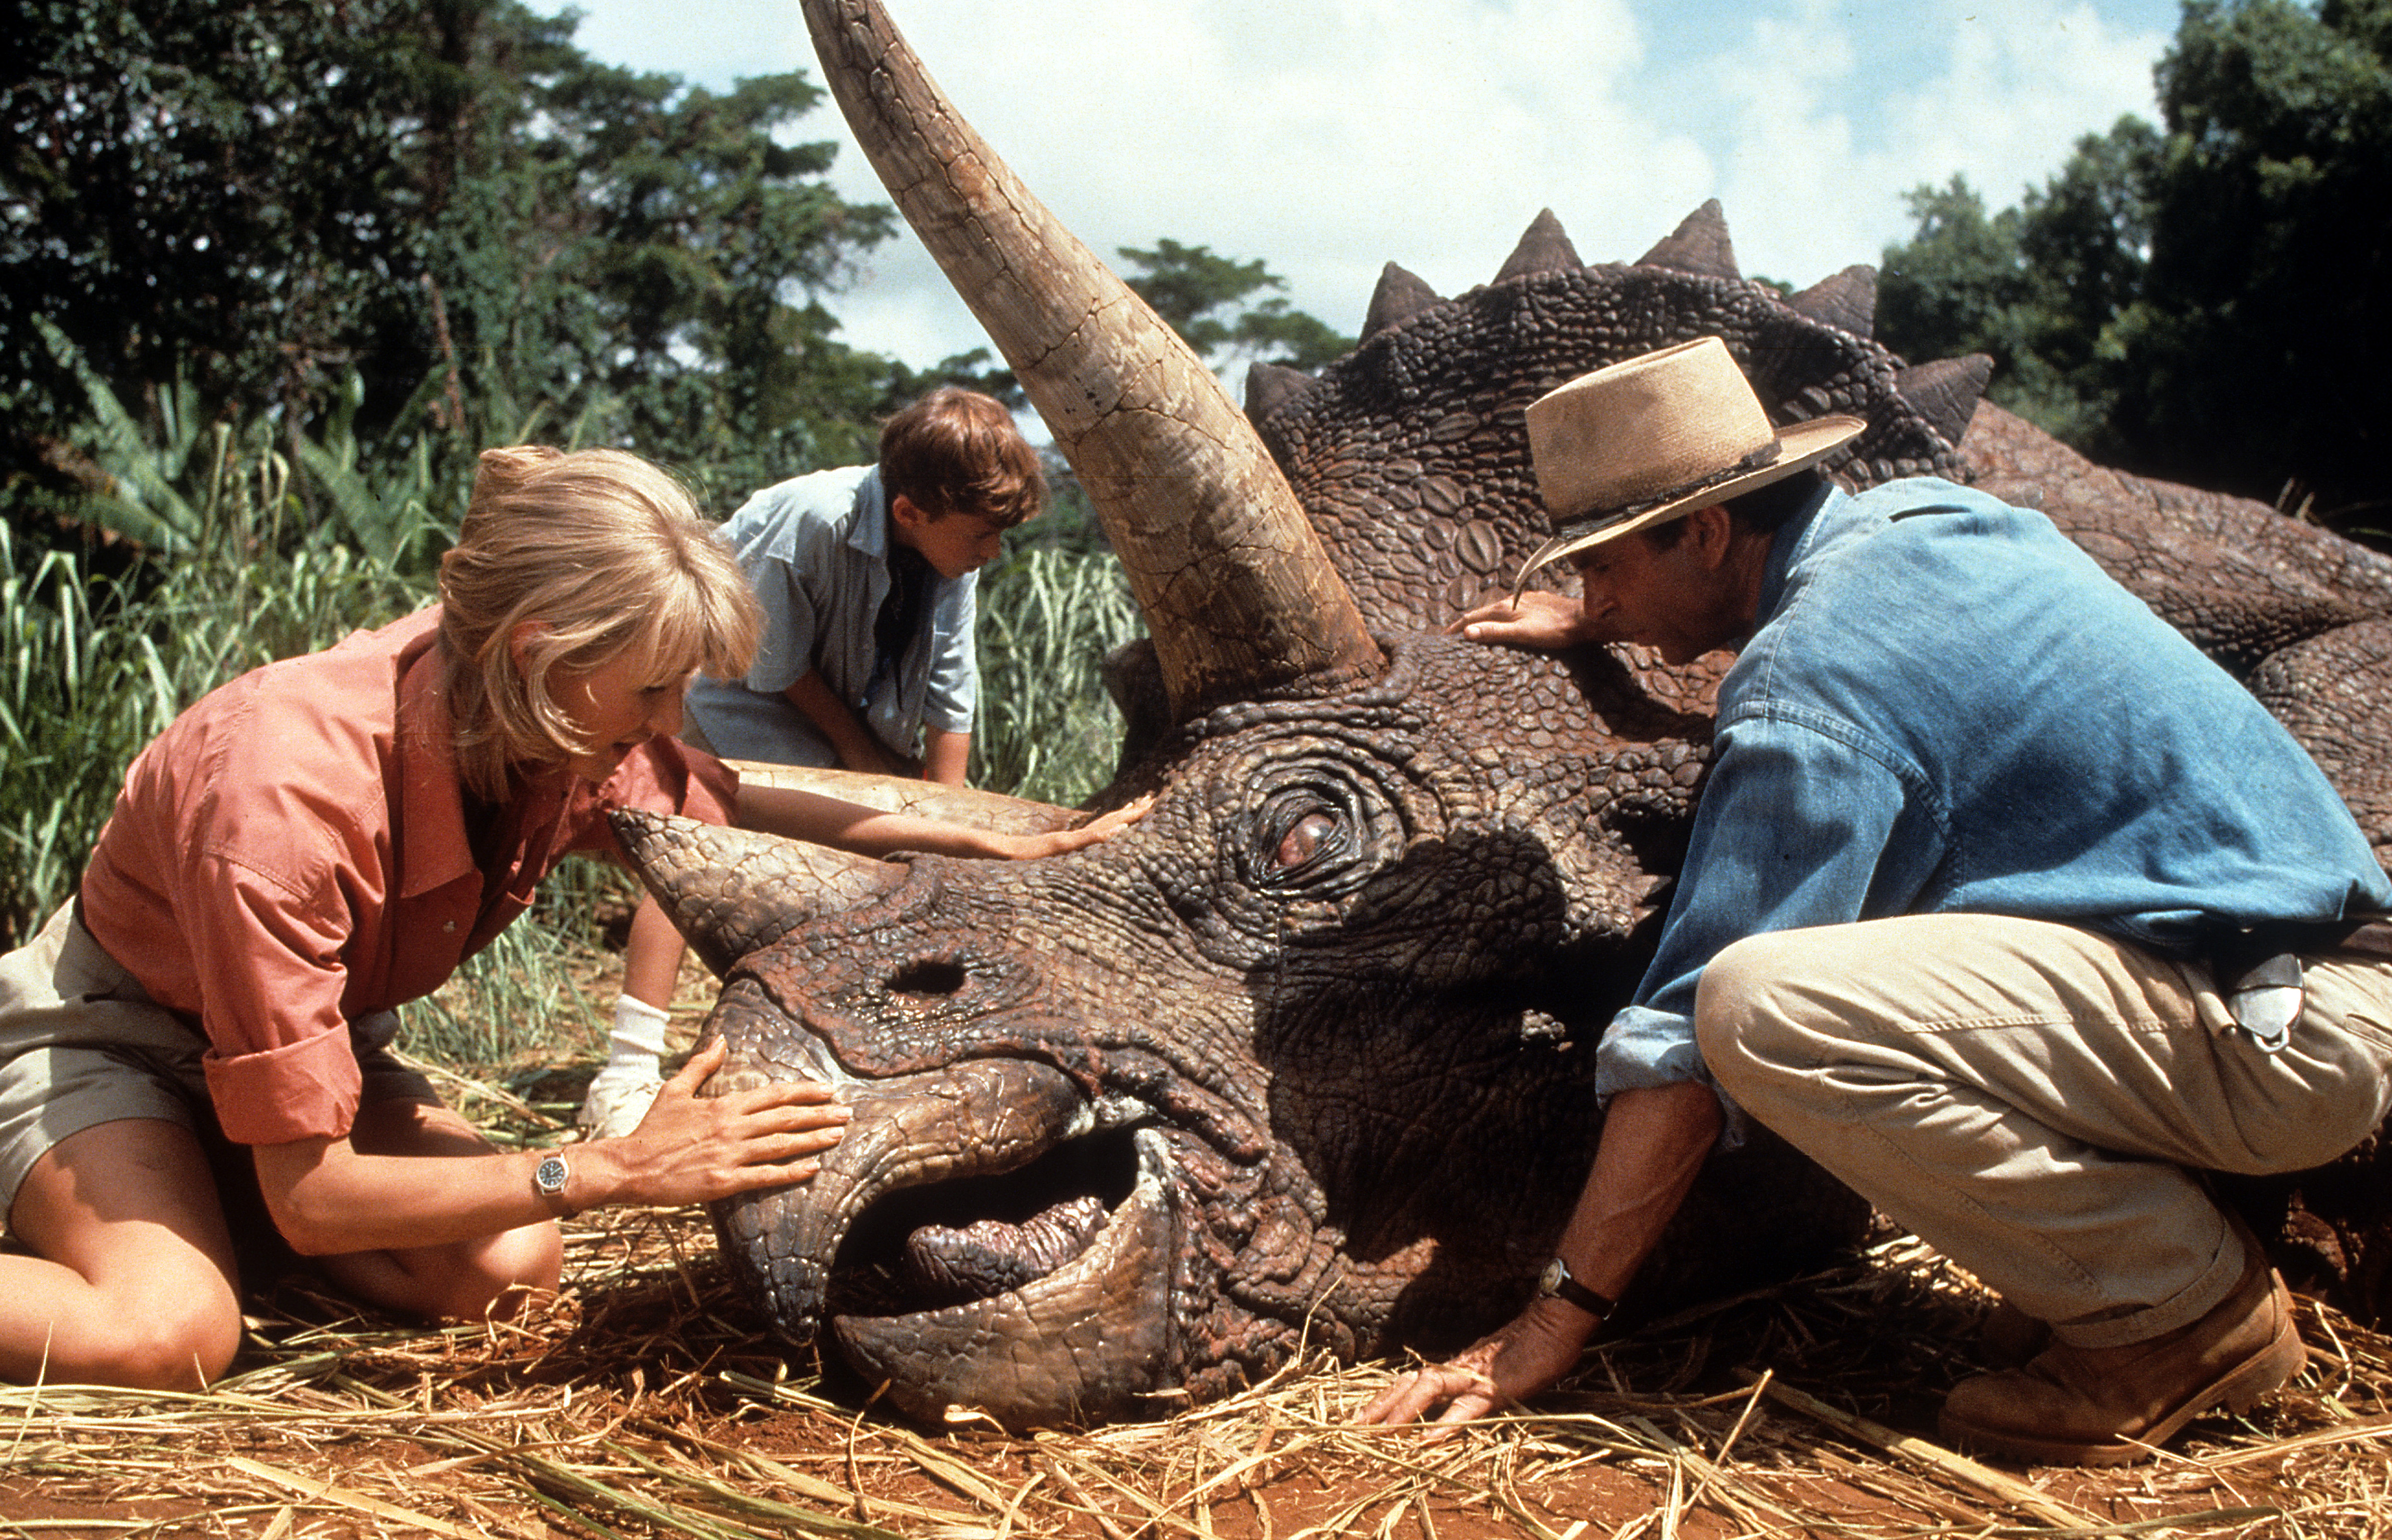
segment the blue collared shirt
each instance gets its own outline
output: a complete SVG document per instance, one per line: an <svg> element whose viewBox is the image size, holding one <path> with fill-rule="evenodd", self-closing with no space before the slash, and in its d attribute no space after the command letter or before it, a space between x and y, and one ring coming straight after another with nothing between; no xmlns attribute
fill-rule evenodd
<svg viewBox="0 0 2392 1540"><path fill-rule="evenodd" d="M1597 1094L1706 1079L1691 1017L1701 969L1723 946L1750 934L1918 912L1982 912L2064 922L2181 954L2217 930L2273 920L2322 921L2385 907L2392 889L2351 815L2309 756L2253 696L2068 540L2042 515L1938 479L1900 480L1854 497L1831 489L1774 538L1754 631L1721 684L1714 757L1655 960L1598 1049Z"/></svg>
<svg viewBox="0 0 2392 1540"><path fill-rule="evenodd" d="M687 694L687 712L716 753L733 758L832 767L838 761L829 741L783 692L811 668L891 750L909 757L918 754L921 726L965 733L972 728L977 685L973 636L977 573L948 580L930 573L923 622L892 666L880 666L874 627L890 583L888 502L876 466L820 471L754 493L719 533L735 552L764 609L766 625L756 656L744 679L696 679Z"/></svg>

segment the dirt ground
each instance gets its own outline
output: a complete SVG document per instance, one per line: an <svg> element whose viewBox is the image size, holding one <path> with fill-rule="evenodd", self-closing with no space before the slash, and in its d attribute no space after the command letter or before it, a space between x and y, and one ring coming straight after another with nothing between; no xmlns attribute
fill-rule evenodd
<svg viewBox="0 0 2392 1540"><path fill-rule="evenodd" d="M1351 1534L1384 1540L1705 1540L1763 1534L1848 1537L2213 1535L2392 1540L2392 1339L2304 1303L2309 1369L2248 1420L2204 1419L2151 1464L2104 1473L1986 1467L1935 1446L1933 1416L1945 1390L1969 1372L1986 1295L1914 1239L1892 1236L1846 1267L1646 1323L1597 1345L1564 1388L1443 1442L1346 1424L1401 1365L1302 1362L1243 1395L1153 1421L1016 1438L982 1422L910 1426L775 1343L731 1282L700 1212L617 1210L568 1224L566 1288L518 1322L437 1329L361 1315L292 1275L254 1301L249 1343L230 1378L199 1396L0 1386L0 1537L198 1535L271 1540L293 1536L744 1537L794 1534L948 1540L1293 1540ZM448 1078L442 1091L499 1140L546 1144L563 1135L587 1068L492 1085ZM711 1001L712 984L693 964L675 1005L685 1041ZM611 999L611 982L593 976L584 993Z"/></svg>
<svg viewBox="0 0 2392 1540"><path fill-rule="evenodd" d="M1940 1394L1965 1372L1982 1295L1915 1242L1896 1237L1837 1272L1645 1326L1592 1352L1571 1385L1447 1442L1345 1426L1394 1367L1308 1363L1242 1396L1157 1421L1019 1438L976 1423L925 1430L881 1415L776 1351L730 1283L698 1215L643 1211L594 1216L570 1229L567 1288L519 1324L433 1330L350 1315L295 1277L260 1303L238 1373L204 1396L143 1396L62 1389L1 1391L0 1534L289 1536L907 1535L950 1539L1370 1536L1389 1540L1786 1535L2386 1535L2392 1522L2392 1342L2304 1306L2311 1368L2250 1421L2206 1420L2153 1464L2106 1473L1995 1469L1964 1461L1931 1443Z"/></svg>

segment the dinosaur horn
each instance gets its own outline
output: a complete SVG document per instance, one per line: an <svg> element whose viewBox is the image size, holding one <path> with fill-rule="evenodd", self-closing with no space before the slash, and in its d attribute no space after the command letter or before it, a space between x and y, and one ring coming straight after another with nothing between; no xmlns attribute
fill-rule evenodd
<svg viewBox="0 0 2392 1540"><path fill-rule="evenodd" d="M905 867L767 835L712 825L630 808L610 814L619 846L708 967L721 977L743 958L772 944L821 914L841 912L884 893L905 880Z"/></svg>
<svg viewBox="0 0 2392 1540"><path fill-rule="evenodd" d="M875 0L803 0L803 9L829 85L883 184L1023 384L1094 504L1148 619L1174 712L1183 719L1219 703L1327 690L1375 675L1384 665L1351 596L1260 437L1208 369L1173 330L1037 201L944 98Z"/></svg>

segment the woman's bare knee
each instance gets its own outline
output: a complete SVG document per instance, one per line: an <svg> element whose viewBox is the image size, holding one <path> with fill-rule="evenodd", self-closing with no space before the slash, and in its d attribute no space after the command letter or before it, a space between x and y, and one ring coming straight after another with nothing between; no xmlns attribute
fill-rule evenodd
<svg viewBox="0 0 2392 1540"><path fill-rule="evenodd" d="M238 1307L219 1312L189 1313L180 1319L152 1319L126 1323L124 1329L102 1346L101 1359L92 1378L98 1382L147 1390L201 1390L224 1377L240 1347L242 1325Z"/></svg>
<svg viewBox="0 0 2392 1540"><path fill-rule="evenodd" d="M86 1127L46 1151L24 1179L10 1216L15 1236L34 1255L0 1259L0 1376L17 1379L99 1383L144 1389L194 1389L226 1373L241 1343L241 1319L232 1248L204 1155L188 1131L168 1121L131 1119Z"/></svg>
<svg viewBox="0 0 2392 1540"><path fill-rule="evenodd" d="M377 1305L421 1317L468 1321L519 1313L530 1292L555 1290L561 1277L562 1242L558 1225L546 1222L465 1243L404 1250L380 1250L323 1259L321 1264L344 1288Z"/></svg>

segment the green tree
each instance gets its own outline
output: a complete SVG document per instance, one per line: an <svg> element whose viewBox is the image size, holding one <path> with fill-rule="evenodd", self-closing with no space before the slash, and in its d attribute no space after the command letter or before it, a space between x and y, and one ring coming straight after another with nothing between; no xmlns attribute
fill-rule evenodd
<svg viewBox="0 0 2392 1540"><path fill-rule="evenodd" d="M2114 429L2116 321L2137 301L2145 276L2149 225L2145 191L2158 140L2150 126L2129 116L2105 136L2082 138L2067 164L2040 189L2029 189L2019 207L1988 214L1978 193L1959 175L1943 188L1917 188L1906 199L1917 226L1909 243L1885 251L1880 280L1879 333L1895 349L1918 359L1982 351L1996 362L1992 398L2090 453L2114 457L2126 449Z"/></svg>
<svg viewBox="0 0 2392 1540"><path fill-rule="evenodd" d="M292 441L354 392L354 424L370 458L413 456L430 435L447 455L525 434L621 442L729 487L856 453L898 382L889 361L842 346L824 300L893 222L886 207L845 204L826 186L830 143L782 143L821 94L799 73L746 81L721 94L592 62L572 45L573 15L546 19L508 0L29 0L0 104L0 392L10 426L9 472L19 484L78 463L74 432L88 393L32 324L46 316L99 380L130 404L183 379L216 414L278 413Z"/></svg>
<svg viewBox="0 0 2392 1540"><path fill-rule="evenodd" d="M1913 192L1914 239L1884 252L1879 336L1914 358L1983 350L1996 360L1994 397L2085 449L2131 468L2272 499L2289 492L2341 522L2379 520L2392 392L2377 354L2392 329L2392 0L2332 0L2313 9L2288 0L2188 0L2175 43L2157 69L2164 130L2130 118L2078 145L2067 166L2012 209L1989 216L1965 182Z"/></svg>
<svg viewBox="0 0 2392 1540"><path fill-rule="evenodd" d="M2392 0L2330 0L2316 11L2283 0L2191 0L2157 78L2168 135L2152 182L2152 261L2138 303L2121 314L2119 433L2142 457L2190 478L2270 498L2294 481L2329 513L2382 505L2392 428L2392 392L2381 354L2392 330Z"/></svg>
<svg viewBox="0 0 2392 1540"><path fill-rule="evenodd" d="M415 193L403 171L397 125L411 117L387 73L349 68L361 45L329 6L110 4L38 0L17 9L12 65L0 105L0 402L24 460L58 457L58 427L81 413L84 395L70 367L34 330L37 317L51 319L101 378L136 401L184 372L202 395L272 405L304 395L374 323L368 317L381 274L412 265L404 252Z"/></svg>
<svg viewBox="0 0 2392 1540"><path fill-rule="evenodd" d="M1125 281L1208 362L1219 367L1236 361L1274 363L1299 369L1316 369L1350 350L1355 343L1275 294L1254 300L1258 292L1285 287L1260 259L1242 261L1217 255L1204 245L1188 245L1162 237L1151 250L1121 247L1118 253L1139 269Z"/></svg>

